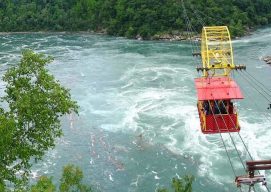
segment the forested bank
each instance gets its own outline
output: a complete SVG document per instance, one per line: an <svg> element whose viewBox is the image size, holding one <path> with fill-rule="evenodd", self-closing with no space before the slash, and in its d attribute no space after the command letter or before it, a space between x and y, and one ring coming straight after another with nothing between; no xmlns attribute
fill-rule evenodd
<svg viewBox="0 0 271 192"><path fill-rule="evenodd" d="M5 32L28 31L86 31L105 32L111 35L124 36L131 38L138 36L148 39L158 34L166 34L187 31L186 23L183 11L182 0L81 0L5 0L0 2L0 31ZM250 0L189 0L184 2L186 10L195 31L199 31L203 24L208 25L229 25L234 36L240 36L246 33L250 28L271 23L271 1L267 0L260 0L256 1Z"/></svg>

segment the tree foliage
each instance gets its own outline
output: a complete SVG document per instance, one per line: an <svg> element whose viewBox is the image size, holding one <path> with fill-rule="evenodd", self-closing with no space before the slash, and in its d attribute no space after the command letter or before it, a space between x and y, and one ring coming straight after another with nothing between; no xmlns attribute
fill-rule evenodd
<svg viewBox="0 0 271 192"><path fill-rule="evenodd" d="M30 191L33 192L56 192L56 186L53 184L52 179L53 178L49 178L45 176L41 176L38 181L37 184L32 186Z"/></svg>
<svg viewBox="0 0 271 192"><path fill-rule="evenodd" d="M187 31L186 22L182 5L182 0L163 0L159 1L153 0L58 0L54 1L44 0L20 0L4 0L0 2L0 31L78 31L83 30L106 31L110 34L129 37L134 37L139 34L144 38L149 38L155 34L170 33L176 31ZM184 1L188 16L194 29L198 31L202 28L202 24L209 25L229 25L233 35L243 35L249 28L260 25L265 25L271 22L271 1L269 0L207 0L187 0Z"/></svg>
<svg viewBox="0 0 271 192"><path fill-rule="evenodd" d="M58 81L46 70L46 65L52 61L52 57L47 57L41 54L37 54L32 51L28 50L23 52L23 56L19 64L9 69L3 76L3 80L6 84L5 95L1 97L2 103L0 110L0 154L1 158L0 169L0 186L4 187L6 182L10 182L16 185L26 181L33 162L41 159L45 152L50 148L54 147L56 138L62 136L62 131L60 127L60 117L71 112L77 112L78 107L75 101L72 100L68 89L63 88Z"/></svg>
<svg viewBox="0 0 271 192"><path fill-rule="evenodd" d="M172 181L172 188L174 192L192 192L192 184L194 180L194 177L192 176L186 176L183 178L173 178ZM157 192L169 192L169 190L164 188L165 189L158 189Z"/></svg>
<svg viewBox="0 0 271 192"><path fill-rule="evenodd" d="M84 184L83 183L83 173L81 169L80 168L73 165L66 165L63 170L62 177L60 180L60 186L58 192L92 192L92 191L91 187ZM40 177L37 183L31 187L31 192L56 192L56 186L53 184L52 179L45 176L41 176L43 177Z"/></svg>
<svg viewBox="0 0 271 192"><path fill-rule="evenodd" d="M64 168L61 180L59 191L62 192L72 192L76 191L81 192L91 192L91 188L88 186L83 184L82 181L83 177L83 173L80 169L79 167L76 167L72 165L68 165L65 167Z"/></svg>

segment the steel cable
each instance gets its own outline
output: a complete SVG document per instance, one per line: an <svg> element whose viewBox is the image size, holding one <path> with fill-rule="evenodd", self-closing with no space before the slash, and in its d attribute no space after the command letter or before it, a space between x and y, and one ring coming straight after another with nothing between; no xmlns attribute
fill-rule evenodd
<svg viewBox="0 0 271 192"><path fill-rule="evenodd" d="M189 37L189 41L191 46L191 50L192 54L195 52L194 49L194 47L197 52L197 48L199 51L199 46L194 42L192 36L193 38L193 36L192 32L197 33L193 26L192 25L188 16L187 13L184 2L183 0L180 2L182 2L182 6L186 23L186 26ZM195 60L194 56L193 59L198 67L200 64L199 60L197 63L197 60Z"/></svg>
<svg viewBox="0 0 271 192"><path fill-rule="evenodd" d="M257 86L265 93L270 97L271 97L271 94L269 93L264 89L267 89L260 86L259 87L259 83L260 85L264 85L262 84L252 76L250 75L246 77L251 80L252 80L251 83L254 83L252 82L253 80L257 82L257 83L254 84ZM267 90L269 91L268 88Z"/></svg>
<svg viewBox="0 0 271 192"><path fill-rule="evenodd" d="M258 80L252 75L247 71L245 69L245 72L259 84L265 89L271 93L271 90L266 87L263 83ZM271 96L271 95L270 94L270 96Z"/></svg>
<svg viewBox="0 0 271 192"><path fill-rule="evenodd" d="M239 72L237 73L242 74L239 76L242 76L255 90L261 95L269 102L271 102L271 100L268 100L270 99L265 96L267 95L265 95L254 86L247 78L243 73Z"/></svg>
<svg viewBox="0 0 271 192"><path fill-rule="evenodd" d="M232 161L229 155L229 153L227 149L226 145L222 136L218 123L215 117L214 118L215 122L217 127L218 128L221 139L222 142L228 158L229 162L235 177L237 177L236 173L234 169L234 167L232 163ZM212 108L209 109L211 109L211 113L213 114L214 117L214 112ZM209 106L211 106L210 100L208 100Z"/></svg>

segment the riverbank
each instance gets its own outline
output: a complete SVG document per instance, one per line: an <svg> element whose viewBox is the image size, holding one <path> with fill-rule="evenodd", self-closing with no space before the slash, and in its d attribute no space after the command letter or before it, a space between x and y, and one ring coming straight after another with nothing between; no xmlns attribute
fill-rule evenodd
<svg viewBox="0 0 271 192"><path fill-rule="evenodd" d="M140 34L131 37L119 36L121 37L129 39L133 39L147 41L151 40L156 41L185 41L189 40L196 41L201 41L201 34L198 34L194 32L180 31L171 31L173 32L168 32L156 34L147 38L142 37ZM108 34L108 33L106 29L101 29L96 31L92 30L82 31L25 31L5 32L0 32L0 35L22 34L57 34L55 35L64 34L78 34L89 35L87 34L96 35L102 35L115 36ZM249 28L245 34L243 36L247 36L251 35L254 30L255 29ZM232 37L232 39L237 39L241 37L239 37Z"/></svg>
<svg viewBox="0 0 271 192"><path fill-rule="evenodd" d="M194 34L196 33L192 34L186 33L187 34L181 33L174 34L168 33L164 33L166 34L158 34L151 37L150 40L154 40L169 41L183 41L187 40L200 41L201 39L200 34Z"/></svg>
<svg viewBox="0 0 271 192"><path fill-rule="evenodd" d="M143 38L142 36L138 35L134 36L136 37L131 37L130 39L142 40L146 40L165 41L183 41L192 39L198 41L200 40L200 35L195 35L194 33L191 37L191 35L187 33L187 34L182 33L181 35L180 33L174 34L169 33L165 33L163 34L157 34L149 38ZM103 35L110 35L105 31L21 31L19 32L0 32L0 35L25 34L58 34L56 35L63 34L80 34ZM128 38L126 37L125 37L123 38Z"/></svg>
<svg viewBox="0 0 271 192"><path fill-rule="evenodd" d="M87 31L18 31L14 32L0 32L0 35L4 35L17 34L85 34L102 35L107 35L107 34L103 32Z"/></svg>

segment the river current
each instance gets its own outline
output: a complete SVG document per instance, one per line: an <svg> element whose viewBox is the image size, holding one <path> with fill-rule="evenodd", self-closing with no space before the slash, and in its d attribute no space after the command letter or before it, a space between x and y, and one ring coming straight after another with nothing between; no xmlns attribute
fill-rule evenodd
<svg viewBox="0 0 271 192"><path fill-rule="evenodd" d="M195 69L196 65L191 55L191 45L187 42L166 42L129 40L121 38L87 34L52 34L36 33L34 34L5 34L0 36L0 62L2 67L1 74L10 66L16 64L20 58L22 49L30 48L37 52L45 53L54 57L54 61L49 66L49 70L63 85L71 90L72 98L77 101L80 107L79 116L72 114L62 119L63 137L57 140L56 148L48 152L43 160L34 165L31 176L33 182L41 175L53 176L56 183L61 176L62 166L71 163L81 167L85 175L85 182L92 185L95 189L105 192L151 192L164 187L171 188L171 178L187 175L195 175L194 192L210 192L239 191L236 187L234 182L235 178L219 135L203 135L200 130L199 118L197 113L194 80L198 75ZM268 103L238 71L234 77L242 89L245 99L238 103L239 118L241 127L240 134L254 159L270 159L271 145L270 115L271 111L267 109ZM246 64L248 72L271 90L271 67L260 60L263 56L271 55L271 28L257 30L253 35L233 41L235 64ZM222 134L237 175L244 175L244 170L228 134ZM233 132L232 136L242 159L250 160L244 146L237 134ZM266 171L267 179L271 184L270 171ZM260 185L254 188L258 191L266 191ZM3 86L1 82L1 93L3 94Z"/></svg>

